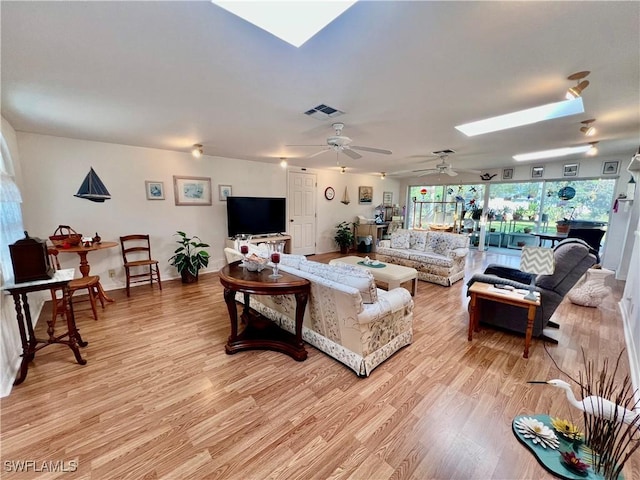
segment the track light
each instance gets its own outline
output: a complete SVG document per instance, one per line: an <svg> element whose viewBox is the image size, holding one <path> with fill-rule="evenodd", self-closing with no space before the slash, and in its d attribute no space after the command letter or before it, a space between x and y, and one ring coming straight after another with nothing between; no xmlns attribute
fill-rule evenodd
<svg viewBox="0 0 640 480"><path fill-rule="evenodd" d="M589 80L582 80L590 74L590 71L582 71L571 75L567 78L568 80L577 81L577 85L568 89L565 97L567 100L571 100L580 97L583 90L587 88L589 84Z"/></svg>
<svg viewBox="0 0 640 480"><path fill-rule="evenodd" d="M288 164L285 157L280 157L280 165L282 168L286 168Z"/></svg>
<svg viewBox="0 0 640 480"><path fill-rule="evenodd" d="M596 120L594 119L591 119L580 122L586 126L581 127L580 130L586 136L591 136L595 135L596 131L595 127L591 125Z"/></svg>
<svg viewBox="0 0 640 480"><path fill-rule="evenodd" d="M586 153L586 155L590 156L594 156L598 153L598 149L596 145L600 142L596 141L594 142L589 142L591 147L590 148Z"/></svg>
<svg viewBox="0 0 640 480"><path fill-rule="evenodd" d="M341 169L340 173L343 174L346 172L346 168L345 166L341 166L340 169Z"/></svg>
<svg viewBox="0 0 640 480"><path fill-rule="evenodd" d="M380 179L383 180L385 179L386 175L386 173L385 172L381 172Z"/></svg>
<svg viewBox="0 0 640 480"><path fill-rule="evenodd" d="M192 155L196 158L200 158L203 154L203 148L202 144L194 144L191 151Z"/></svg>

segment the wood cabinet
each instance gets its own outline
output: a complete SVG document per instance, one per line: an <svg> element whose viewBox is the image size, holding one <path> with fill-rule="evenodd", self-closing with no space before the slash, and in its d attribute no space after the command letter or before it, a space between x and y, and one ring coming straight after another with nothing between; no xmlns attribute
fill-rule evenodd
<svg viewBox="0 0 640 480"><path fill-rule="evenodd" d="M259 236L253 237L249 242L256 245L267 242L272 241L285 241L284 253L291 254L291 243L292 237L289 235L276 235L274 236ZM235 239L229 237L226 241L226 247L238 250Z"/></svg>

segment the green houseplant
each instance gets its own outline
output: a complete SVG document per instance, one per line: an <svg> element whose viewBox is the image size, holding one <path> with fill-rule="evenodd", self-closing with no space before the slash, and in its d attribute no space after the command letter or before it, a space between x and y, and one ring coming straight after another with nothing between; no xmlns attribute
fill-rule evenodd
<svg viewBox="0 0 640 480"><path fill-rule="evenodd" d="M352 224L348 222L344 221L336 225L336 233L334 237L336 244L340 247L340 251L342 254L346 254L353 243L355 238L354 234L352 230Z"/></svg>
<svg viewBox="0 0 640 480"><path fill-rule="evenodd" d="M208 266L209 258L209 253L204 248L211 246L202 242L198 236L188 237L183 231L177 231L176 235L179 237L176 241L180 246L175 251L173 256L169 259L169 263L176 267L182 278L182 283L193 283L197 281L199 270Z"/></svg>

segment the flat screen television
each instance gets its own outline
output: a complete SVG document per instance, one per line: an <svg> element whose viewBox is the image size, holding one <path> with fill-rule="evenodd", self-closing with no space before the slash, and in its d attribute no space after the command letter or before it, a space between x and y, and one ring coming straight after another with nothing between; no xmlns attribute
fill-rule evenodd
<svg viewBox="0 0 640 480"><path fill-rule="evenodd" d="M227 211L228 233L229 237L234 237L239 234L263 235L284 233L286 230L286 199L274 197L247 197L231 196L227 198Z"/></svg>

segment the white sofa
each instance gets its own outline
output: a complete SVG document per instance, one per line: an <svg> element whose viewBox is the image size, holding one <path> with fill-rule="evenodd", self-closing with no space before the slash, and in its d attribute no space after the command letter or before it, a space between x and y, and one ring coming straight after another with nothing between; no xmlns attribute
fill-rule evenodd
<svg viewBox="0 0 640 480"><path fill-rule="evenodd" d="M405 288L397 288L387 292L376 288L373 276L365 269L348 265L330 265L309 261L303 256L284 254L281 258L280 270L311 280L311 291L304 317L302 333L303 340L329 355L352 369L360 376L368 376L372 370L398 350L412 342L413 299ZM294 333L295 300L292 295L271 296L251 295L250 306L270 319L287 331ZM225 257L228 263L241 259L242 255L236 249L224 248ZM266 257L265 251L251 246L252 252ZM238 293L236 300L243 304L244 296Z"/></svg>
<svg viewBox="0 0 640 480"><path fill-rule="evenodd" d="M469 236L439 231L431 231L399 229L392 233L390 240L382 240L376 250L376 259L382 261L417 269L418 279L445 286L450 286L464 277L466 260L469 252Z"/></svg>

